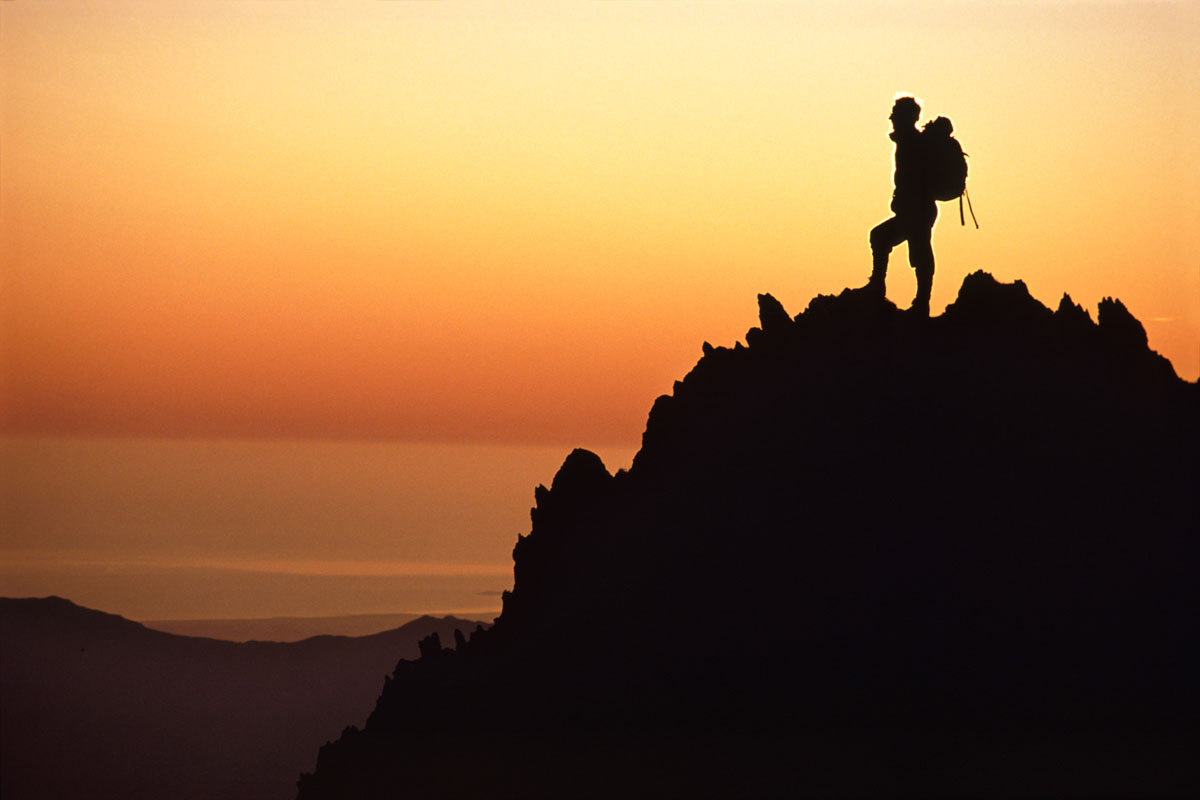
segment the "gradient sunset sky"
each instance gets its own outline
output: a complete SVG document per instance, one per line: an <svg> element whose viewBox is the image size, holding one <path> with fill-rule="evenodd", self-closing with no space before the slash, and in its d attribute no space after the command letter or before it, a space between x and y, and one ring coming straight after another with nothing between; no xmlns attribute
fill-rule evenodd
<svg viewBox="0 0 1200 800"><path fill-rule="evenodd" d="M934 314L952 301L965 274L983 268L1005 282L1021 278L1039 300L1054 307L1064 292L1093 312L1102 296L1117 296L1146 325L1151 344L1191 381L1200 369L1200 19L1195 3L981 2L876 3L654 2L35 2L0 2L0 422L8 434L390 438L555 443L637 442L651 402L696 362L702 341L731 345L755 322L755 293L770 291L795 314L815 295L863 284L869 272L868 230L888 215L893 162L887 115L897 91L918 95L928 117L949 115L970 158L969 188L982 228L960 227L956 207L945 203L935 234ZM906 307L916 286L901 247L892 265L888 297Z"/></svg>

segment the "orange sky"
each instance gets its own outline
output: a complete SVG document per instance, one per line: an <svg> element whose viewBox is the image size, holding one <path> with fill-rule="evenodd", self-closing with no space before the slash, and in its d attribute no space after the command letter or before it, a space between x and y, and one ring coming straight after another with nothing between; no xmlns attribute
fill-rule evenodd
<svg viewBox="0 0 1200 800"><path fill-rule="evenodd" d="M949 115L972 161L969 186L982 229L962 228L948 203L936 231L935 314L952 300L963 277L976 269L1025 282L1052 307L1064 291L1093 312L1102 296L1118 296L1146 326L1151 344L1191 381L1200 373L1200 60L1198 12L1188 3L970 2L835 4L759 3L379 2L17 3L0 3L0 424L7 433L369 437L580 443L636 442L652 400L696 362L702 340L731 345L755 320L755 293L770 290L795 314L815 295L863 283L869 271L868 229L887 216L892 168L887 116L896 91L915 92L931 115ZM890 298L906 306L915 285L901 250L888 285Z"/></svg>
<svg viewBox="0 0 1200 800"><path fill-rule="evenodd" d="M512 587L512 550L518 534L528 532L535 486L550 483L567 452L562 446L461 443L146 439L87 437L0 437L0 596L64 596L86 606L141 619L499 611L501 592ZM598 450L610 470L630 466L634 446Z"/></svg>

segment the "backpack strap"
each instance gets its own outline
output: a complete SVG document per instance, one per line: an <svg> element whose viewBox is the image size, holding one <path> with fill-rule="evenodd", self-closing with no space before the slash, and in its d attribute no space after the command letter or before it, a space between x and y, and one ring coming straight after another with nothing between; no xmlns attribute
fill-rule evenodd
<svg viewBox="0 0 1200 800"><path fill-rule="evenodd" d="M966 196L967 205L972 217L976 229L979 229L979 225L973 211L967 190L964 188L963 196ZM962 215L962 197L960 197L960 218ZM962 224L965 226L965 219Z"/></svg>

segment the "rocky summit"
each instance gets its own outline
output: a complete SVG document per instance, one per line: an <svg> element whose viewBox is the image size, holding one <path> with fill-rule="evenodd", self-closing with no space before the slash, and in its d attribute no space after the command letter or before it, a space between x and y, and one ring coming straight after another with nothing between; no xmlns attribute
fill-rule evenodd
<svg viewBox="0 0 1200 800"><path fill-rule="evenodd" d="M446 647L432 637L388 679L369 721L321 749L315 771L300 780L300 798L441 797L589 797L831 795L1186 794L1200 703L1195 587L1200 392L1148 347L1143 326L1115 299L1101 301L1096 320L1065 296L1053 311L1030 296L1025 286L974 273L942 315L923 319L858 290L818 297L794 319L771 295L759 296L760 323L732 348L703 344L703 356L687 376L654 402L633 467L612 475L594 453L576 449L547 488L536 487L531 529L514 547L514 586L494 627Z"/></svg>

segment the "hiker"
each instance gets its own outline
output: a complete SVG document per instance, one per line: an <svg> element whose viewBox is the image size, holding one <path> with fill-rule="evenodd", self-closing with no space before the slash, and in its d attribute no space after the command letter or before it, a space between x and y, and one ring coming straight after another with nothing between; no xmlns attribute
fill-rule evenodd
<svg viewBox="0 0 1200 800"><path fill-rule="evenodd" d="M915 127L922 109L913 97L901 97L895 101L890 117L893 129L889 136L896 144L893 198L890 207L894 216L873 228L870 237L873 260L873 271L865 289L883 299L885 292L885 279L890 251L898 244L907 240L909 261L916 274L917 291L911 307L913 312L928 317L934 267L934 259L931 242L932 230L938 214L934 193L926 184L926 161L921 132Z"/></svg>

